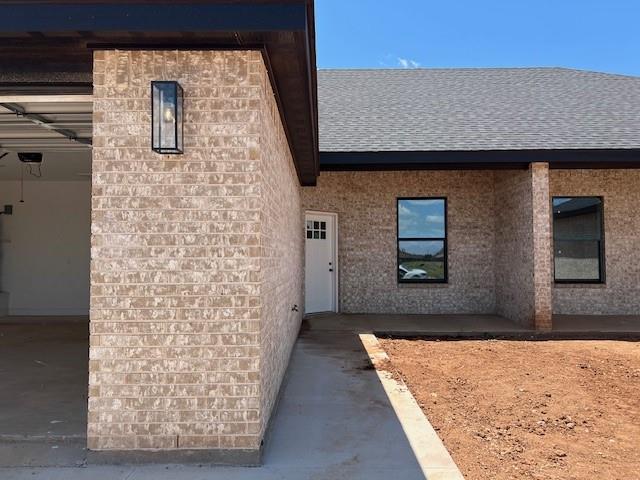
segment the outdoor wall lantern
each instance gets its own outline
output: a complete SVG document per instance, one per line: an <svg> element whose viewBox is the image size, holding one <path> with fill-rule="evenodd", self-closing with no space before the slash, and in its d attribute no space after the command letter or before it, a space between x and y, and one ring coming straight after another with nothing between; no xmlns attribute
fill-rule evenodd
<svg viewBox="0 0 640 480"><path fill-rule="evenodd" d="M176 81L152 81L151 85L152 103L152 147L153 151L163 154L183 154L183 89Z"/></svg>

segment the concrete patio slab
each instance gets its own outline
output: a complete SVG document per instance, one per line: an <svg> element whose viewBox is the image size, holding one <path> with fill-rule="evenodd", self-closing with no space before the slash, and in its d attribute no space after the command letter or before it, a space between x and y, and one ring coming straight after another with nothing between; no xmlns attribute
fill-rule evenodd
<svg viewBox="0 0 640 480"><path fill-rule="evenodd" d="M526 328L497 315L411 315L389 314L336 314L332 313L309 316L306 319L311 330L318 331L345 331L359 333L370 333L383 332L389 334L409 335L438 334L462 334L466 333L475 334L502 332L506 333L525 332L531 331Z"/></svg>
<svg viewBox="0 0 640 480"><path fill-rule="evenodd" d="M573 332L577 331L590 332L632 333L640 334L640 315L555 315L553 319L553 330L559 332Z"/></svg>
<svg viewBox="0 0 640 480"><path fill-rule="evenodd" d="M553 329L549 331L538 331L523 326L497 315L410 315L388 314L340 314L331 313L307 316L306 321L311 331L336 331L358 333L371 333L402 337L467 338L480 338L507 337L517 339L636 339L640 338L640 316L566 315L553 315Z"/></svg>

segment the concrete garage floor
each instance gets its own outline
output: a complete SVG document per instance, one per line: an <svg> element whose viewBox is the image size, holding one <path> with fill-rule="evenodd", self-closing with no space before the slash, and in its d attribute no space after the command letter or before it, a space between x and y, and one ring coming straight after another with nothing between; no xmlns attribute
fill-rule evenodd
<svg viewBox="0 0 640 480"><path fill-rule="evenodd" d="M113 479L229 480L314 479L425 479L400 423L357 335L340 332L314 332L304 328L295 348L277 409L265 444L264 465L258 468L236 468L185 466L89 466L71 468L83 459L83 450L67 448L61 444L32 443L20 450L10 449L11 443L3 442L0 454L6 462L26 458L31 465L44 464L66 467L42 467L0 468L0 479L92 480ZM22 327L0 325L0 332L4 333L0 359L4 379L11 381L11 390L1 389L2 424L7 432L29 431L40 435L52 433L74 435L84 430L86 383L86 336L82 339L83 328L76 325L51 325L36 332L33 325ZM27 398L40 393L40 400L26 408L14 398ZM38 381L30 382L26 375L37 375ZM53 419L65 421L65 428L61 423L47 424ZM33 359L48 363L48 370L40 364ZM19 364L20 372L8 373Z"/></svg>
<svg viewBox="0 0 640 480"><path fill-rule="evenodd" d="M53 318L33 317L10 317L3 319L0 325L0 466L23 464L55 464L71 465L83 462L86 442L87 388L88 378L88 322L86 317L57 317Z"/></svg>

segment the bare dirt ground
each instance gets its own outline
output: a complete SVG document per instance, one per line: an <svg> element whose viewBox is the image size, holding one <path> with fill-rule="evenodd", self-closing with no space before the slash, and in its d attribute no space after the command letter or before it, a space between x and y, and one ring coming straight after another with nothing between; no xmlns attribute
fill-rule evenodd
<svg viewBox="0 0 640 480"><path fill-rule="evenodd" d="M493 340L479 341L382 340L381 343L391 359L390 367L403 379L449 450L467 480L540 479L584 479L631 480L640 479L640 343L616 341L557 341L535 342Z"/></svg>

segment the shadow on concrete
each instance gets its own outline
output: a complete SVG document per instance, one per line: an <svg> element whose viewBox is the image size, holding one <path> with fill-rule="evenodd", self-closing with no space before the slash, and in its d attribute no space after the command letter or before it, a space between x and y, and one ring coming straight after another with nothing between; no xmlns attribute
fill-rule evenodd
<svg viewBox="0 0 640 480"><path fill-rule="evenodd" d="M351 479L355 478L384 479L394 478L411 479L424 479L423 474L400 423L357 335L349 333L314 331L302 331L295 348L286 381L267 441L264 461L267 468L291 468L298 465L305 474L298 478Z"/></svg>

